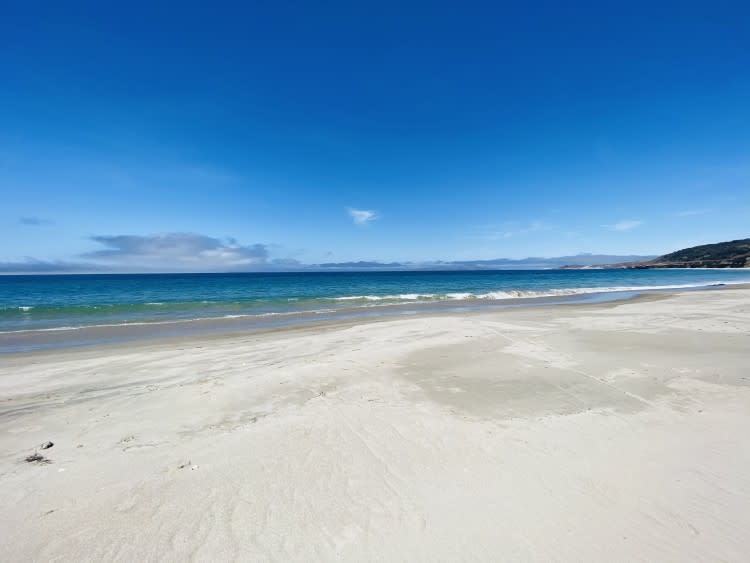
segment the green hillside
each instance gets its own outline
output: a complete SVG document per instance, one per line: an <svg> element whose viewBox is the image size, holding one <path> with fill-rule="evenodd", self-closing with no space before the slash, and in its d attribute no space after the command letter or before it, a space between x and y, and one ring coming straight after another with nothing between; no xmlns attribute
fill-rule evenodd
<svg viewBox="0 0 750 563"><path fill-rule="evenodd" d="M702 245L684 249L662 256L645 264L648 267L750 267L750 238L733 241Z"/></svg>

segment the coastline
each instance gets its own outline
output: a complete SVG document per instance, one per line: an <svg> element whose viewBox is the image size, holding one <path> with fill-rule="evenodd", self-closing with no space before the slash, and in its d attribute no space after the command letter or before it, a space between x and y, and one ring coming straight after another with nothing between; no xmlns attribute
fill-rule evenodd
<svg viewBox="0 0 750 563"><path fill-rule="evenodd" d="M486 559L498 554L517 559L601 560L616 550L622 559L741 559L750 547L746 502L750 495L750 447L743 436L750 422L750 382L747 377L750 288L728 287L715 290L649 294L625 301L486 310L362 321L358 319L259 331L7 355L0 369L0 524L6 530L0 549L6 559L175 559L212 557L216 559ZM42 452L52 463L25 463L23 458L48 439L55 446Z"/></svg>
<svg viewBox="0 0 750 563"><path fill-rule="evenodd" d="M458 311L447 308L437 310L426 308L422 311L365 317L357 316L321 320L316 319L306 323L283 324L256 328L226 328L233 322L222 319L205 319L186 321L179 324L205 323L214 325L217 330L190 331L185 334L154 336L129 340L125 339L109 342L9 352L0 355L3 359L23 362L45 357L91 357L131 350L140 351L151 351L202 346L210 343L235 342L249 338L261 339L287 336L310 337L326 332L349 329L354 327L405 320L415 320L447 317L452 318L493 316L504 312L531 308L544 312L553 313L561 307L594 307L601 310L623 304L653 301L669 298L674 292L645 292L624 297L591 302L580 302L576 301L556 303L542 302L527 305L501 306L487 306ZM115 330L134 328L139 331L142 326L114 325ZM103 327L91 327L97 331ZM88 326L75 330L86 330ZM745 288L750 289L750 284Z"/></svg>
<svg viewBox="0 0 750 563"><path fill-rule="evenodd" d="M298 326L312 328L349 322L356 323L410 317L492 312L524 307L553 307L628 301L650 295L668 295L680 292L727 290L749 288L750 283L734 282L716 285L657 288L632 288L563 295L546 295L487 300L483 299L461 299L427 302L411 302L343 308L336 310L293 312L255 315L232 315L225 317L182 319L152 322L111 324L11 331L0 332L0 357L17 354L40 353L48 351L114 345L130 345L152 341L171 341L182 338L195 338L291 329Z"/></svg>

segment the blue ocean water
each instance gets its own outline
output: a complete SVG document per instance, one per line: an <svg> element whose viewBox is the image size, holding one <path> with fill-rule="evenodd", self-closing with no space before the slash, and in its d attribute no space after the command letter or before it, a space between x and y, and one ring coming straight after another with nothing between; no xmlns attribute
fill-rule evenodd
<svg viewBox="0 0 750 563"><path fill-rule="evenodd" d="M661 269L657 270L590 270L393 272L322 272L288 273L99 275L23 276L0 276L0 333L76 329L84 327L149 324L204 319L255 318L302 315L326 315L345 310L348 314L371 313L385 306L390 310L400 307L414 309L441 302L489 304L546 297L600 295L607 292L688 288L750 282L750 270Z"/></svg>

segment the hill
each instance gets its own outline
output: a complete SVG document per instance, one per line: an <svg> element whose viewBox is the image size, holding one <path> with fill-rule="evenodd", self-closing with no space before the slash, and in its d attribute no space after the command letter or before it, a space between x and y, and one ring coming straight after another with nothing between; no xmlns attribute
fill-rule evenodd
<svg viewBox="0 0 750 563"><path fill-rule="evenodd" d="M682 267L686 268L705 267L750 267L750 238L738 240L697 246L670 253L645 263L649 267L655 268L662 267Z"/></svg>
<svg viewBox="0 0 750 563"><path fill-rule="evenodd" d="M750 238L731 241L701 245L680 250L649 260L612 262L606 263L602 262L594 267L605 268L642 269L665 268L750 268ZM593 267L587 265L572 263L561 267L565 269L580 269Z"/></svg>
<svg viewBox="0 0 750 563"><path fill-rule="evenodd" d="M750 268L750 238L697 246L684 249L661 256L654 259L634 262L624 262L603 264L599 267L608 268L643 269L662 268ZM572 266L576 269L581 266Z"/></svg>

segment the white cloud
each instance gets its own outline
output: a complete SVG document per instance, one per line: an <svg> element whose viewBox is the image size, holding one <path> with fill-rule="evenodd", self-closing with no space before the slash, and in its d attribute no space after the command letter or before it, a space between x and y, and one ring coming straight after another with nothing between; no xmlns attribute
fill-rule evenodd
<svg viewBox="0 0 750 563"><path fill-rule="evenodd" d="M623 232L632 230L642 225L644 221L636 220L622 220L614 224L608 225L603 225L604 227L614 231L618 231Z"/></svg>
<svg viewBox="0 0 750 563"><path fill-rule="evenodd" d="M223 240L194 233L167 233L147 236L132 235L92 236L92 240L106 247L81 256L85 258L112 265L136 267L154 267L164 270L175 270L193 269L202 271L210 269L221 270L268 264L268 247L262 244L242 245L232 238Z"/></svg>
<svg viewBox="0 0 750 563"><path fill-rule="evenodd" d="M110 271L115 272L202 272L243 271L297 268L300 262L292 258L271 258L268 245L258 243L245 245L232 238L221 239L194 233L164 233L151 235L97 235L89 238L102 246L98 249L78 256L83 262L47 261L29 257L17 262L0 262L0 273L50 273Z"/></svg>
<svg viewBox="0 0 750 563"><path fill-rule="evenodd" d="M377 218L378 216L376 212L372 210L364 210L351 208L347 208L347 211L350 216L355 224L359 225L363 225Z"/></svg>

